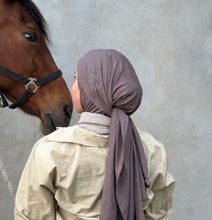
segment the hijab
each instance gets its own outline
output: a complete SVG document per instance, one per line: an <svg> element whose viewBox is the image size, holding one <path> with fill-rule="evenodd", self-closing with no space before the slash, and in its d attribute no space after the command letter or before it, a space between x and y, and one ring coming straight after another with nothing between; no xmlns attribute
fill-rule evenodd
<svg viewBox="0 0 212 220"><path fill-rule="evenodd" d="M106 170L101 205L100 216L100 220L145 220L142 208L142 200L146 198L146 189L150 184L148 176L147 166L144 151L140 137L134 124L130 116L140 105L142 97L142 89L134 69L130 62L124 55L117 51L112 49L99 49L90 51L79 60L77 65L78 79L78 84L80 91L80 99L82 107L85 112L98 113L111 117L111 121L109 133L109 150L107 160Z"/></svg>

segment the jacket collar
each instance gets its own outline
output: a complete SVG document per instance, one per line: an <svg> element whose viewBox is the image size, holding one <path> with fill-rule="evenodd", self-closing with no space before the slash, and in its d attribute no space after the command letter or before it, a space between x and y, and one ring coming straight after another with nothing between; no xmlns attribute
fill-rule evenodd
<svg viewBox="0 0 212 220"><path fill-rule="evenodd" d="M45 138L47 141L56 142L61 142L74 143L87 146L94 147L108 147L108 135L100 135L79 127L78 125L74 125L76 126L68 127L61 127L52 133L46 136Z"/></svg>

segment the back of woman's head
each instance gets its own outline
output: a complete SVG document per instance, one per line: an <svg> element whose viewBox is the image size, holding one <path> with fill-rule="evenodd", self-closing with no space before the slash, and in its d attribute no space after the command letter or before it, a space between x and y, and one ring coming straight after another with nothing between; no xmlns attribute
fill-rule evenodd
<svg viewBox="0 0 212 220"><path fill-rule="evenodd" d="M145 219L142 209L142 200L146 198L146 189L149 185L147 166L143 147L138 133L134 124L129 115L133 113L139 106L142 98L142 89L133 67L125 56L114 50L98 49L100 50L93 50L89 52L79 60L77 67L78 84L80 92L80 99L83 110L88 112L104 114L111 117L108 141L109 150L107 160L107 164L104 184L102 196L100 218L101 220L114 219L120 220L127 219Z"/></svg>
<svg viewBox="0 0 212 220"><path fill-rule="evenodd" d="M99 49L90 51L86 54L79 60L77 65L78 81L80 92L80 100L84 111L103 114L111 116L113 107L121 109L128 114L132 114L139 106L141 102L142 94L142 89L133 67L127 58L122 54L112 49Z"/></svg>

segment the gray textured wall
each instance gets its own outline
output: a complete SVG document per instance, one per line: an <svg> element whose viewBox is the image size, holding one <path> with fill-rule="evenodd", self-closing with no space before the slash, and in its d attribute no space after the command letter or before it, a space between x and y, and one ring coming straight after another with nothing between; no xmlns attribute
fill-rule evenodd
<svg viewBox="0 0 212 220"><path fill-rule="evenodd" d="M176 180L176 188L173 203L173 210L170 220L207 220L212 219L211 209L212 205L212 188L210 184L212 180L212 172L210 171L212 150L211 144L212 140L212 87L211 83L212 77L212 0L206 0L127 0L77 0L53 0L49 1L35 0L49 24L52 41L51 50L57 64L62 70L70 88L73 81L73 76L77 60L88 50L96 48L114 48L125 54L133 64L142 84L144 92L143 103L140 109L134 115L138 127L151 133L164 144L167 150L169 159L169 169ZM14 191L16 191L20 175L33 144L41 135L39 128L39 119L27 115L18 110L5 110L0 110L0 156L13 187ZM9 220L13 218L13 199L11 195L1 173L0 174L0 219ZM80 115L74 114L71 124L75 123Z"/></svg>

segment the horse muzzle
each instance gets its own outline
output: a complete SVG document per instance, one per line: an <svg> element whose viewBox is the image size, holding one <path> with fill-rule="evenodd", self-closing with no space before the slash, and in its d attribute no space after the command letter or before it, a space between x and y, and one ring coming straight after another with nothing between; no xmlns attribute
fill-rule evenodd
<svg viewBox="0 0 212 220"><path fill-rule="evenodd" d="M43 120L41 124L41 129L42 133L46 135L56 130L57 127L66 127L69 125L71 118L72 113L72 109L70 105L68 104L64 104L60 107L59 111L53 111L52 109L48 109L43 115Z"/></svg>

